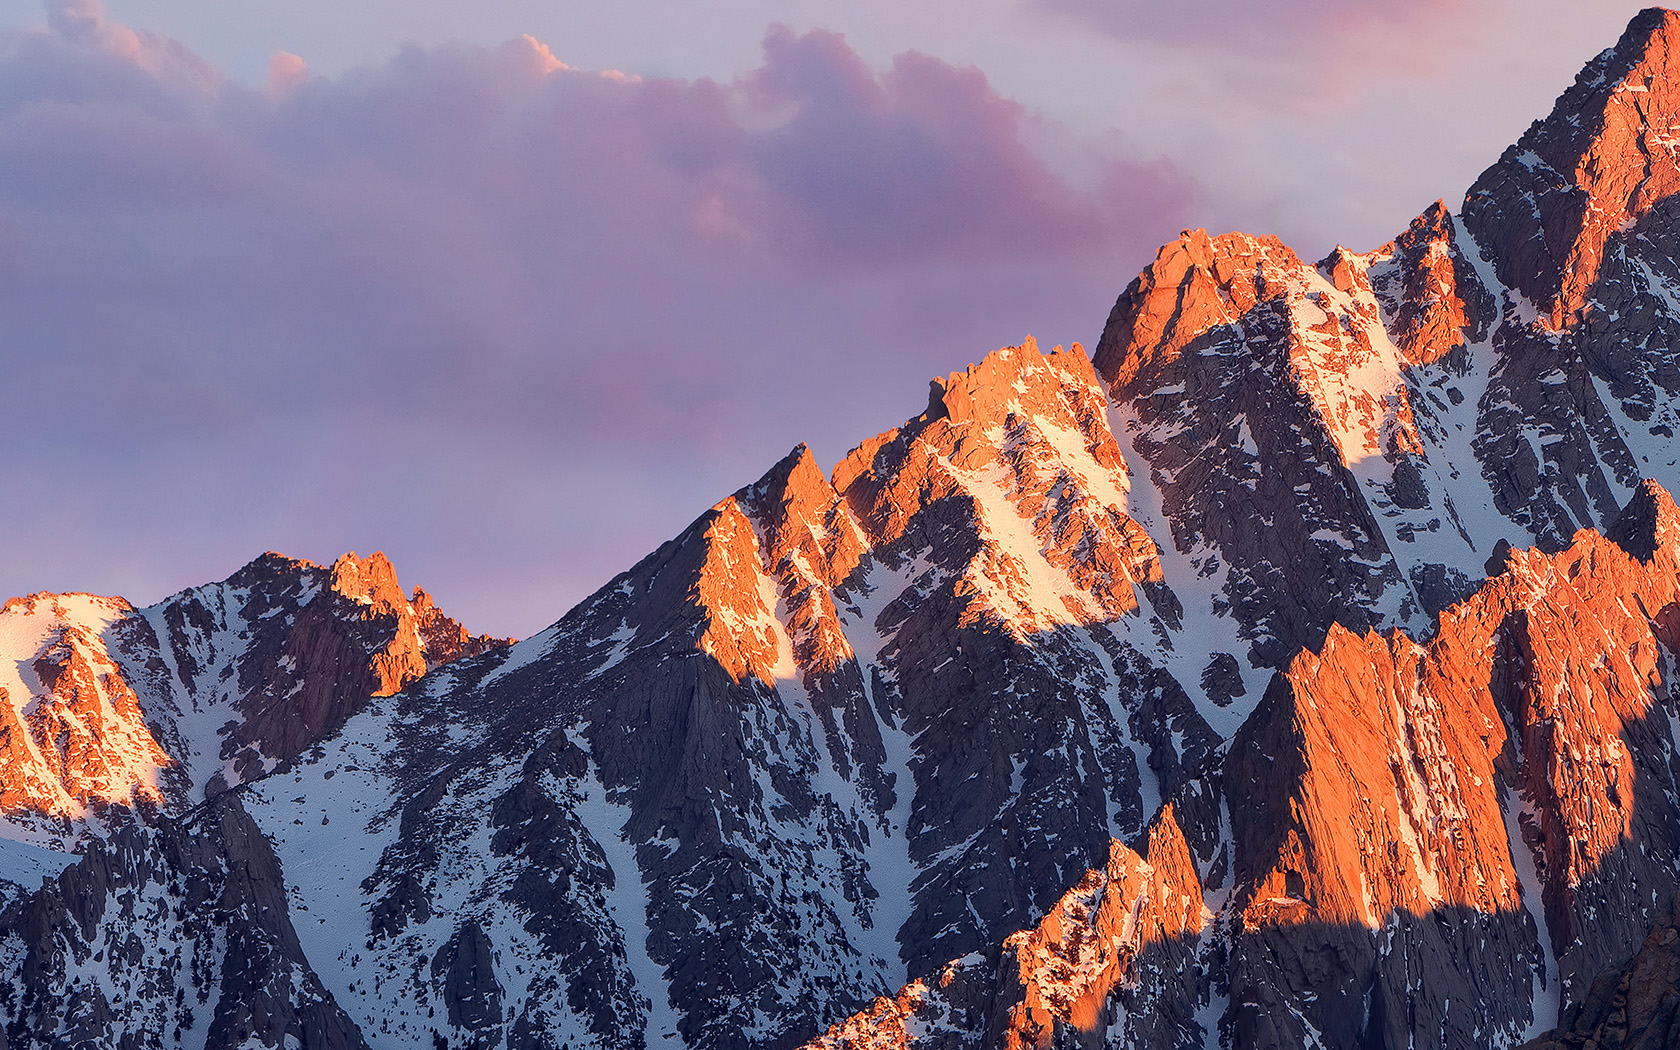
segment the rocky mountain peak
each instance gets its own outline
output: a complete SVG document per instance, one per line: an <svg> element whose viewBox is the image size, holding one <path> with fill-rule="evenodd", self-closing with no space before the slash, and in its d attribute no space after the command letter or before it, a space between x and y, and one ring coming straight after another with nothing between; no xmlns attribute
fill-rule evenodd
<svg viewBox="0 0 1680 1050"><path fill-rule="evenodd" d="M838 617L832 591L854 575L867 553L868 540L808 448L801 443L759 482L737 496L761 535L760 552L762 569L776 582L776 592L785 608L787 632L796 664L808 672L829 673L854 656Z"/></svg>
<svg viewBox="0 0 1680 1050"><path fill-rule="evenodd" d="M1517 149L1532 149L1540 159L1562 173L1578 169L1587 158L1612 159L1604 147L1629 146L1633 143L1605 139L1620 124L1630 120L1647 130L1662 131L1680 93L1673 81L1676 42L1680 42L1680 12L1648 7L1632 19L1615 45L1592 59L1557 100L1548 118L1535 122L1517 145Z"/></svg>
<svg viewBox="0 0 1680 1050"><path fill-rule="evenodd" d="M368 603L392 612L409 604L398 583L395 569L383 552L377 551L363 560L352 551L340 556L331 567L331 587L337 592L355 601Z"/></svg>
<svg viewBox="0 0 1680 1050"><path fill-rule="evenodd" d="M215 652L217 630L242 630L245 645L236 658L238 691L230 700L242 717L225 731L221 758L234 764L219 775L230 784L293 757L323 735L334 731L369 698L392 695L443 662L482 653L509 640L472 635L428 600L420 608L405 598L390 561L379 551L363 560L350 551L327 568L270 552L234 574L226 584L184 593L170 601L180 607L163 615L175 646L209 645L212 661L227 655Z"/></svg>
<svg viewBox="0 0 1680 1050"><path fill-rule="evenodd" d="M1670 494L1655 481L1645 478L1637 488L1634 495L1609 529L1607 536L1631 556L1643 562L1651 561L1659 549L1673 546L1680 537L1680 514Z"/></svg>
<svg viewBox="0 0 1680 1050"><path fill-rule="evenodd" d="M1680 125L1680 55L1680 13L1652 8L1637 14L1617 44L1594 59L1557 101L1550 116L1534 125L1473 185L1466 198L1465 217L1481 244L1492 248L1499 279L1526 295L1555 332L1577 321L1592 299L1608 242L1638 226L1680 188L1680 162L1674 149L1674 133Z"/></svg>
<svg viewBox="0 0 1680 1050"><path fill-rule="evenodd" d="M968 611L963 622L990 616L1023 633L1060 624L1118 617L1139 609L1139 586L1164 622L1177 623L1178 602L1163 585L1158 548L1126 512L1130 482L1123 457L1108 424L1106 393L1080 346L1043 353L1030 337L1019 346L1002 348L966 370L932 382L928 410L919 417L858 446L835 470L834 483L875 546L894 561L931 542L930 560L967 579L955 594Z"/></svg>
<svg viewBox="0 0 1680 1050"><path fill-rule="evenodd" d="M413 603L404 599L391 564L381 553L362 559L348 553L328 568L268 551L220 582L178 593L151 607L137 609L121 598L45 593L9 600L0 612L0 808L15 825L37 828L49 842L78 833L68 824L40 824L41 815L78 820L102 815L113 805L163 807L189 804L197 788L211 793L269 771L332 732L373 696L394 693L445 661L481 653L504 641L470 634L417 589Z"/></svg>
<svg viewBox="0 0 1680 1050"><path fill-rule="evenodd" d="M838 494L806 445L800 444L754 485L743 490L736 497L763 535L765 569L782 577L791 568L790 559L802 560L802 568L831 587L843 582L857 567L868 543L850 517L842 511Z"/></svg>
<svg viewBox="0 0 1680 1050"><path fill-rule="evenodd" d="M133 686L107 650L106 638L112 627L134 611L124 599L42 593L8 601L0 610L0 637L9 658L0 662L0 811L74 818L112 806L161 803L175 763L152 736Z"/></svg>
<svg viewBox="0 0 1680 1050"><path fill-rule="evenodd" d="M1477 274L1469 256L1460 247L1456 223L1442 201L1437 201L1416 218L1396 240L1367 256L1332 257L1338 267L1355 270L1361 261L1369 265L1368 285L1381 306L1387 329L1406 364L1413 368L1430 365L1485 339L1497 316L1497 302ZM1338 288L1353 293L1351 278L1347 286L1332 273L1331 278Z"/></svg>
<svg viewBox="0 0 1680 1050"><path fill-rule="evenodd" d="M1238 232L1210 238L1204 229L1184 230L1176 241L1161 247L1154 262L1123 292L1112 311L1093 356L1094 368L1110 385L1128 386L1140 372L1182 353L1187 343L1212 327L1235 321L1258 303L1280 295L1284 275L1301 269L1300 257L1275 237L1254 237Z"/></svg>
<svg viewBox="0 0 1680 1050"><path fill-rule="evenodd" d="M946 419L953 426L973 425L996 426L1005 424L1010 414L1030 413L1035 419L1042 417L1054 424L1078 427L1077 409L1063 393L1070 385L1100 392L1093 368L1080 343L1065 349L1059 345L1046 354L1040 351L1036 342L1030 335L1019 346L1002 348L961 372L931 381L927 421Z"/></svg>

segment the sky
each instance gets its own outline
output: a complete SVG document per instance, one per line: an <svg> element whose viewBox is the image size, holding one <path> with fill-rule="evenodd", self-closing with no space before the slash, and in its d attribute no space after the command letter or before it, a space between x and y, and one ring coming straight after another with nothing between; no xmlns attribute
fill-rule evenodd
<svg viewBox="0 0 1680 1050"><path fill-rule="evenodd" d="M423 586L474 632L529 636L804 441L824 465L924 408L928 381L1032 335L1043 345L1095 342L1117 294L1181 228L1278 235L1305 257L1378 247L1438 197L1451 204L1623 27L1639 6L1606 0L1181 0L1173 5L1106 0L717 0L401 0L0 0L0 581L0 597L44 590L120 594L141 605L228 575L266 549L327 563L345 550L387 552L406 586Z"/></svg>

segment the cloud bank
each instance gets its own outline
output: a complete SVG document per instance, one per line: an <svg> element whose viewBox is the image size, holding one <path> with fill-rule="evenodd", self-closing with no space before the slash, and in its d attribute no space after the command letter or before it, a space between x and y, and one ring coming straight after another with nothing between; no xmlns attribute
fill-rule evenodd
<svg viewBox="0 0 1680 1050"><path fill-rule="evenodd" d="M268 546L316 559L378 547L475 629L529 634L803 439L826 457L917 410L921 383L1032 331L1047 341L1094 340L1112 297L1189 214L1200 189L1173 165L1084 144L999 95L980 72L911 51L872 69L836 33L769 30L759 68L731 81L656 79L572 69L536 39L405 51L386 65L320 79L296 55L276 54L261 91L234 84L175 40L111 23L92 0L58 0L44 28L0 40L0 313L8 393L0 404L1 482L12 496L0 512L0 591L81 588L146 599L224 574Z"/></svg>

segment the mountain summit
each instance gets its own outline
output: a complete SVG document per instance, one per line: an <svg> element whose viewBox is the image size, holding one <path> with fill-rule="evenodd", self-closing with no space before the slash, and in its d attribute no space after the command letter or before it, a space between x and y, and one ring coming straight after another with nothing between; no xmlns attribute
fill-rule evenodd
<svg viewBox="0 0 1680 1050"><path fill-rule="evenodd" d="M1680 192L1673 13L1648 10L1472 188L1457 213L1438 201L1385 246L1306 262L1276 239L1185 230L1121 293L1092 354L1024 341L932 382L924 412L860 444L827 474L802 445L537 635L513 644L469 634L418 590L405 597L382 555L316 566L274 555L147 609L84 595L31 595L0 608L0 1047L443 1049L1141 1048L1674 1046L1680 987L1673 898L1680 887L1680 512L1670 495L1680 484Z"/></svg>

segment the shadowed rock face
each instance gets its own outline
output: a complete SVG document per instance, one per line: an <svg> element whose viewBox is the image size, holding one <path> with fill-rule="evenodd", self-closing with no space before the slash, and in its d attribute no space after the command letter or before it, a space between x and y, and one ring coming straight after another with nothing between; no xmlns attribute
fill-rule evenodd
<svg viewBox="0 0 1680 1050"><path fill-rule="evenodd" d="M164 602L159 613L148 610L147 625L159 620L180 681L192 702L203 703L206 694L229 701L233 723L219 732L221 768L205 790L240 782L295 757L316 741L331 735L371 697L391 695L442 663L483 652L508 640L469 636L462 626L442 614L423 590L405 599L390 562L378 552L363 560L346 553L328 569L274 554L263 555L220 585L190 591ZM230 668L237 688L229 691L222 683Z"/></svg>
<svg viewBox="0 0 1680 1050"><path fill-rule="evenodd" d="M1672 912L1663 916L1653 927L1635 955L1624 964L1604 971L1593 983L1585 999L1569 1008L1556 1031L1524 1045L1520 1050L1584 1050L1589 1047L1615 1047L1630 1050L1658 1050L1680 1044L1680 933Z"/></svg>
<svg viewBox="0 0 1680 1050"><path fill-rule="evenodd" d="M1637 17L1617 46L1594 60L1552 111L1477 180L1457 217L1435 204L1391 244L1361 255L1342 249L1309 266L1275 240L1187 231L1120 296L1096 349L1095 366L1109 386L1139 481L1156 488L1172 543L1195 573L1216 581L1212 611L1234 620L1255 664L1279 668L1300 648L1316 648L1331 623L1427 633L1434 613L1467 595L1496 543L1561 549L1579 527L1606 528L1642 476L1680 484L1673 403L1680 388L1677 248L1671 218L1680 165L1667 143L1680 103L1671 57L1680 19L1652 10ZM1167 584L1193 604L1194 590L1169 574Z"/></svg>
<svg viewBox="0 0 1680 1050"><path fill-rule="evenodd" d="M405 599L388 560L376 553L364 561L348 554L327 568L269 553L246 566L226 581L181 593L147 609L135 609L120 598L42 594L10 600L0 610L6 668L0 681L0 809L19 822L45 827L41 817L75 820L98 816L112 806L179 809L201 791L209 794L263 773L331 735L372 697L390 695L446 661L483 652L506 641L472 636L438 610L423 590Z"/></svg>
<svg viewBox="0 0 1680 1050"><path fill-rule="evenodd" d="M263 1046L549 1050L690 1048L1511 1047L1558 1026L1542 1046L1673 1045L1673 899L1679 874L1680 511L1676 511L1680 245L1673 231L1674 15L1648 11L1471 190L1460 215L1436 203L1387 246L1306 263L1275 239L1186 231L1120 297L1094 353L1009 346L932 384L926 411L854 449L828 476L802 446L535 637L510 647L470 635L418 591L406 598L381 555L319 567L274 555L146 610L87 596L37 595L0 608L0 809L0 997L8 1045ZM83 843L80 858L19 845Z"/></svg>
<svg viewBox="0 0 1680 1050"><path fill-rule="evenodd" d="M1233 1046L1509 1046L1555 1022L1560 1004L1582 1032L1604 1022L1621 963L1647 942L1640 974L1664 974L1646 933L1662 922L1680 881L1680 817L1671 725L1680 708L1670 675L1680 587L1680 512L1664 490L1647 482L1606 538L1585 531L1563 552L1513 551L1505 572L1445 613L1432 641L1332 627L1322 648L1291 660L1229 747L1221 777L1235 885L1219 865L1200 865L1180 827L1181 816L1213 792L1199 788L1164 808L1137 851L1115 841L1107 869L1092 869L1031 933L1017 934L943 983L924 981L829 1030L821 1046L903 1045L1077 1046L1128 1040L1139 1046L1189 1046L1219 1034ZM1641 978L1642 1016L1663 1017L1669 993L1655 976ZM989 999L966 990L974 984L996 989Z"/></svg>
<svg viewBox="0 0 1680 1050"><path fill-rule="evenodd" d="M167 820L151 829L135 821L122 823L108 839L91 841L81 858L36 890L10 896L0 916L0 936L9 946L12 967L0 988L8 1044L13 1047L110 1047L122 1050L191 1044L214 1048L305 1046L334 1050L365 1050L368 1044L319 981L292 928L280 865L262 834L233 798L216 803L191 825Z"/></svg>

